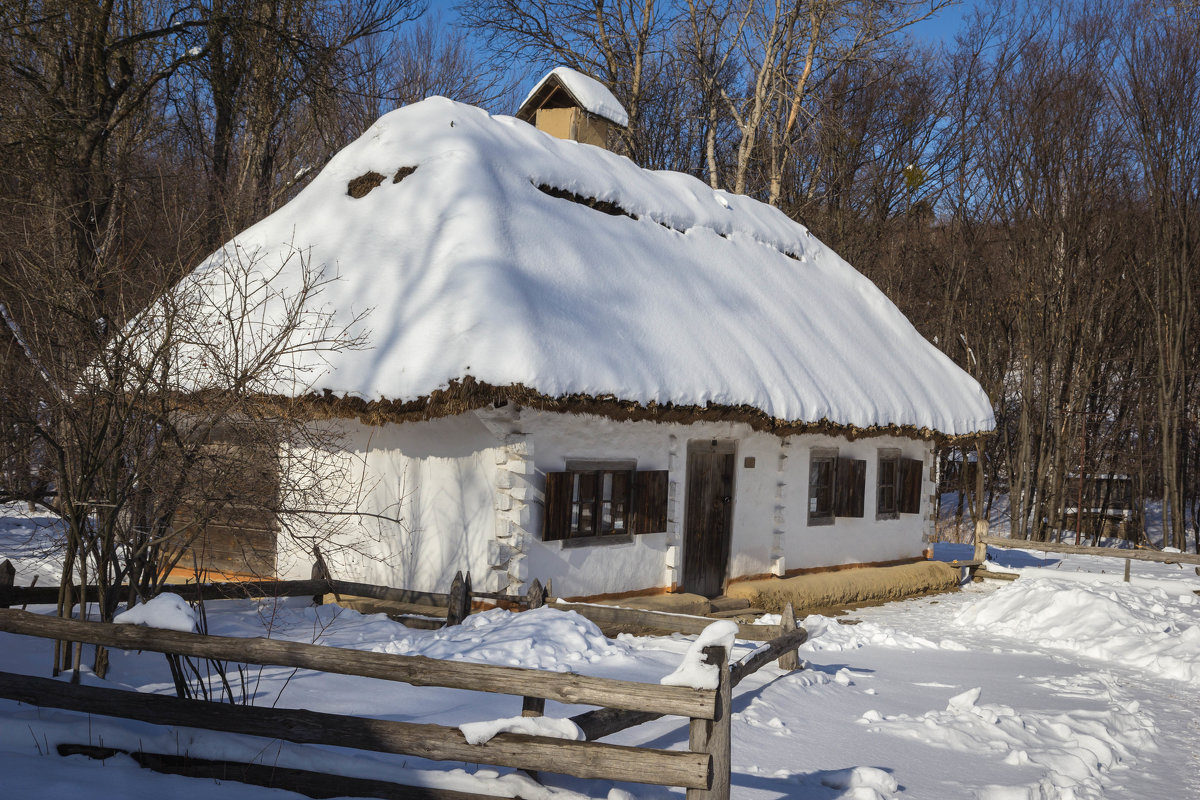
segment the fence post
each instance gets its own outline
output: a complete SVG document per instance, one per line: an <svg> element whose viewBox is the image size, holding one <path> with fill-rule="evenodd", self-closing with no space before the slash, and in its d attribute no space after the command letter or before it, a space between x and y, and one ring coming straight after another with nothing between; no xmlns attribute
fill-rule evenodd
<svg viewBox="0 0 1200 800"><path fill-rule="evenodd" d="M541 608L545 603L546 594L539 580L535 578L530 585L526 595L525 602L527 609Z"/></svg>
<svg viewBox="0 0 1200 800"><path fill-rule="evenodd" d="M471 580L469 571L464 578L462 571L457 571L452 584L449 599L446 626L460 624L470 612L471 602Z"/></svg>
<svg viewBox="0 0 1200 800"><path fill-rule="evenodd" d="M714 720L691 719L689 731L689 749L694 752L706 753L711 756L711 779L709 789L687 789L686 800L729 800L731 785L731 708L732 686L728 661L728 651L723 647L711 646L704 649L708 664L716 664L719 669L715 716Z"/></svg>
<svg viewBox="0 0 1200 800"><path fill-rule="evenodd" d="M14 585L15 579L15 569L10 560L5 559L0 565L0 591L7 589L11 589ZM9 608L7 603L0 603L0 608Z"/></svg>
<svg viewBox="0 0 1200 800"><path fill-rule="evenodd" d="M797 627L795 616L790 600L785 606L782 612L781 625L781 634L786 634L795 631ZM779 658L778 663L779 668L784 670L793 671L800 668L799 658L796 649L790 649Z"/></svg>
<svg viewBox="0 0 1200 800"><path fill-rule="evenodd" d="M315 581L321 580L328 581L329 577L325 569L323 562L318 560L313 562L310 574L311 579ZM323 605L324 592L321 592L313 595L312 600L314 605Z"/></svg>
<svg viewBox="0 0 1200 800"><path fill-rule="evenodd" d="M314 561L310 575L313 580L323 580L327 582L329 592L333 594L336 601L340 603L341 598L334 584L333 577L321 552L319 545L313 544L313 550ZM313 599L314 605L321 605L323 602L323 594L319 595L314 595Z"/></svg>

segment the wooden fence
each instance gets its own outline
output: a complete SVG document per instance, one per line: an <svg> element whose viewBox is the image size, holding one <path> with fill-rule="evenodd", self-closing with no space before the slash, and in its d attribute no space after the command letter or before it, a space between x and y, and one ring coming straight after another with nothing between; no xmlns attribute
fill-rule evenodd
<svg viewBox="0 0 1200 800"><path fill-rule="evenodd" d="M989 536L984 536L979 538L983 544L999 547L1069 554L1100 556L1172 564L1200 565L1200 555L1185 553L1165 552L1147 549L1128 549L1124 548L1079 546L1052 542L1012 539Z"/></svg>
<svg viewBox="0 0 1200 800"><path fill-rule="evenodd" d="M50 679L0 673L0 696L36 705L169 724L445 760L460 761L618 781L686 787L688 800L728 800L730 775L730 699L734 684L766 663L794 651L806 639L803 629L788 631L730 669L724 649L708 648L709 662L719 665L720 681L716 691L665 686L544 671L360 651L287 641L209 636L130 626L62 619L15 610L0 610L0 631L104 646L263 665L287 666L403 682L416 686L435 686L522 696L526 715L539 715L544 701L601 706L572 718L586 734L585 742L504 733L481 745L468 744L458 728L390 721L308 711L236 705L74 685ZM684 751L614 745L595 740L665 714L689 718L689 749ZM295 785L285 784L287 771L255 772L253 765L225 764L219 768L234 772L250 783L270 779L272 785L299 791L314 785L300 774ZM169 768L172 757L139 753L151 768ZM443 793L445 800L471 797L460 792ZM177 766L184 774L209 774ZM371 796L404 796L401 792Z"/></svg>
<svg viewBox="0 0 1200 800"><path fill-rule="evenodd" d="M473 603L487 601L518 609L537 608L547 601L547 592L537 580L533 581L525 595L472 592L470 572L456 574L449 593L424 592L329 578L319 561L313 568L313 577L308 580L276 580L167 584L160 589L177 594L191 602L244 598L277 598L310 596L319 604L327 593L339 599L343 597L362 598L406 605L446 608L446 621L430 620L424 626L419 616L403 620L414 627L440 627L444 624L458 624L470 613ZM0 608L58 603L60 589L58 585L34 586L13 586L15 571L10 561L0 562ZM71 586L72 605L79 602L80 597L96 597L98 586ZM126 593L128 586L107 587L108 592Z"/></svg>

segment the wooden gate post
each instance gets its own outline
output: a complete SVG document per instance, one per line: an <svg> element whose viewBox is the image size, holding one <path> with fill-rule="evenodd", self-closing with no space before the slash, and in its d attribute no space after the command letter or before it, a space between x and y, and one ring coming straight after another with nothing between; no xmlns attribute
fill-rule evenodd
<svg viewBox="0 0 1200 800"><path fill-rule="evenodd" d="M729 800L731 787L731 708L732 688L727 649L717 646L711 646L704 649L708 664L716 664L719 669L715 716L714 720L691 719L689 731L689 749L694 752L710 754L711 758L711 778L709 789L687 789L686 800Z"/></svg>
<svg viewBox="0 0 1200 800"><path fill-rule="evenodd" d="M781 634L786 634L796 630L797 626L792 604L789 600L782 611L781 624ZM800 661L796 649L794 648L784 653L778 660L779 669L794 671L800 668Z"/></svg>
<svg viewBox="0 0 1200 800"><path fill-rule="evenodd" d="M0 590L9 589L13 587L15 580L15 569L10 560L5 559L0 565ZM8 603L0 603L0 608L8 608Z"/></svg>
<svg viewBox="0 0 1200 800"><path fill-rule="evenodd" d="M457 571L450 590L446 625L458 625L469 615L471 606L471 580L469 571L464 578L463 572Z"/></svg>

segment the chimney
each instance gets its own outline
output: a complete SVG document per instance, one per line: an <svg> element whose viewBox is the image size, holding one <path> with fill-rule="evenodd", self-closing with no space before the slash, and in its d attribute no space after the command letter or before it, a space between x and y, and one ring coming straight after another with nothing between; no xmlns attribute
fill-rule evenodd
<svg viewBox="0 0 1200 800"><path fill-rule="evenodd" d="M556 137L607 148L611 139L628 124L628 114L608 88L595 79L567 67L559 67L546 75L529 94L516 113L517 118L535 125L538 129Z"/></svg>

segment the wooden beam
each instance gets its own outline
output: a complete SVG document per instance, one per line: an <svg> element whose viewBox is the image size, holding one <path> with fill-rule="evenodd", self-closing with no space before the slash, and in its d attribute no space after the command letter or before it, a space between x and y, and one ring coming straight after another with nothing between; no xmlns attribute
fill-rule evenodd
<svg viewBox="0 0 1200 800"><path fill-rule="evenodd" d="M576 612L602 627L610 625L627 625L687 634L699 634L713 622L713 618L610 606L557 601L553 606L560 610ZM754 625L739 623L737 638L749 641L768 641L781 635L779 625Z"/></svg>
<svg viewBox="0 0 1200 800"><path fill-rule="evenodd" d="M305 743L330 745L421 757L439 761L458 761L560 773L579 777L685 787L708 786L712 761L708 755L505 733L481 745L470 745L458 728L354 717L303 710L234 705L71 684L55 680L0 672L0 697L35 705L137 720L153 724L207 729Z"/></svg>
<svg viewBox="0 0 1200 800"><path fill-rule="evenodd" d="M417 686L435 686L542 698L562 702L654 711L691 717L711 718L714 714L715 692L530 669L380 653L271 639L209 636L135 626L73 620L9 609L0 611L0 631L109 646L129 650L147 650L252 664L297 667L327 672L393 680Z"/></svg>
<svg viewBox="0 0 1200 800"><path fill-rule="evenodd" d="M576 715L570 719L581 729L588 740L596 740L628 728L658 719L665 715L660 713L602 708ZM798 628L769 642L730 668L730 683L733 688L744 679L777 658L789 652L794 653L797 648L807 640L807 629Z"/></svg>
<svg viewBox="0 0 1200 800"><path fill-rule="evenodd" d="M384 781L280 767L274 765L201 759L186 756L159 754L80 744L59 744L56 748L60 756L83 755L100 761L118 754L128 755L141 766L156 772L220 781L230 781L290 791L316 798L357 797L380 798L384 800L498 800L495 796L429 787L409 786Z"/></svg>
<svg viewBox="0 0 1200 800"><path fill-rule="evenodd" d="M1016 540L989 536L981 537L984 544L998 547L1068 554L1099 556L1163 563L1187 564L1200 565L1200 555L1185 553L1171 553L1140 549L1123 549L1107 547L1093 547L1025 540Z"/></svg>
<svg viewBox="0 0 1200 800"><path fill-rule="evenodd" d="M807 631L803 628L797 628L763 645L731 668L734 686L759 669L774 660L779 659L781 669L794 670L800 668L795 650L807 640ZM790 653L794 661L794 666L786 666L785 657Z"/></svg>
<svg viewBox="0 0 1200 800"><path fill-rule="evenodd" d="M233 599L252 597L290 597L322 595L328 591L335 594L420 605L448 606L450 596L446 594L397 589L389 587L338 580L283 580L279 581L259 581L170 584L163 587L161 591L174 593L191 601ZM4 588L0 585L0 606L22 604L55 604L58 600L58 586ZM87 588L89 595L94 595L97 588L91 584ZM122 586L117 591L125 592L128 587Z"/></svg>

